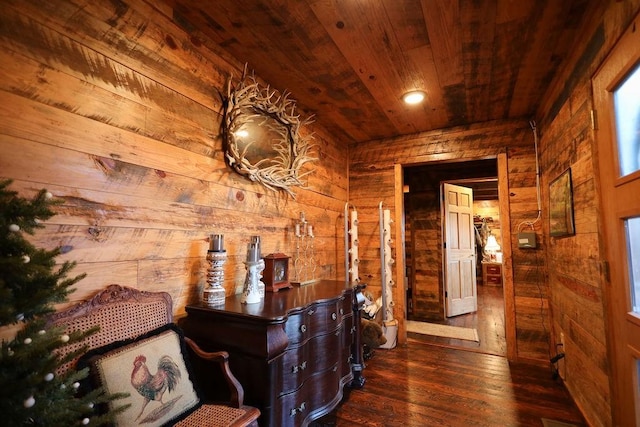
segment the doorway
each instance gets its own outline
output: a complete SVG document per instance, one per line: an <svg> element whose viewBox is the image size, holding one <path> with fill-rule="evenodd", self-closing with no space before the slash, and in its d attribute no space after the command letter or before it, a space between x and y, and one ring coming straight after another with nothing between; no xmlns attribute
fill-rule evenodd
<svg viewBox="0 0 640 427"><path fill-rule="evenodd" d="M499 201L497 160L495 158L460 162L434 163L403 167L404 193L404 219L406 282L406 315L408 320L477 329L480 342L446 338L408 332L407 338L415 340L505 356L507 355L505 331L505 303L501 283L488 283L483 278L481 261L482 253L478 254L476 270L478 309L471 313L447 318L445 313L444 258L442 218L442 197L441 186L443 182L451 182L472 188L474 195L474 210L480 213L473 218L488 225L499 238L500 233Z"/></svg>

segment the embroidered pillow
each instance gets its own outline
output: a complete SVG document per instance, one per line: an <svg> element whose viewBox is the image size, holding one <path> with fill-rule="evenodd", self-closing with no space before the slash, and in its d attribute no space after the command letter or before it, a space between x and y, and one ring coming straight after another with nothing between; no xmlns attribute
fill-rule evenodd
<svg viewBox="0 0 640 427"><path fill-rule="evenodd" d="M185 348L182 333L176 325L171 324L162 327L132 341L119 342L88 352L78 363L79 367L88 365L93 379L110 394L120 392L129 393L129 397L115 401L114 406L132 404L125 411L116 415L115 421L118 426L131 426L142 425L151 427L158 426L181 419L199 406L199 399L191 380L187 361L184 356Z"/></svg>

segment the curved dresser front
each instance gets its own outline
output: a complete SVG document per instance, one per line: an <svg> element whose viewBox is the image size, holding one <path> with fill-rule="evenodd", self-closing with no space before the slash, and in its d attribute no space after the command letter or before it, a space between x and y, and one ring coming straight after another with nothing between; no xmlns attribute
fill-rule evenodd
<svg viewBox="0 0 640 427"><path fill-rule="evenodd" d="M210 307L204 304L186 306L187 316L181 324L186 334L206 350L224 350L229 352L231 369L245 389L245 403L259 408L261 412L260 426L304 426L334 409L342 399L344 386L361 387L365 381L361 375L363 366L359 339L360 327L357 297L360 288L343 282L323 280L313 284L281 291L276 293L267 292L263 301L255 304L240 304L240 295L227 298L224 306Z"/></svg>

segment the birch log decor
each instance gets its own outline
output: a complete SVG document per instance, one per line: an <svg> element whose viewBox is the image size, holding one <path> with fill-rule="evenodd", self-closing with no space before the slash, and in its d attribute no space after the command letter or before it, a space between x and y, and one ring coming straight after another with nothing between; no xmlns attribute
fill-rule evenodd
<svg viewBox="0 0 640 427"><path fill-rule="evenodd" d="M274 191L281 190L295 198L291 186L303 186L302 178L313 171L301 172L303 165L317 159L311 154L313 134L303 136L300 132L301 127L312 122L311 117L300 121L300 116L296 114L296 103L285 90L282 94L277 91L260 85L253 74L247 74L246 66L241 79L234 85L231 77L228 83L222 134L226 145L226 159L230 167L252 181L257 182Z"/></svg>

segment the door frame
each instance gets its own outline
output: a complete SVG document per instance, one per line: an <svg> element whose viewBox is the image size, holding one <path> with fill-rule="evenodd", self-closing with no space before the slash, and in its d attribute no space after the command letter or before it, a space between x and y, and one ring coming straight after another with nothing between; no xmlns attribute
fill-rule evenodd
<svg viewBox="0 0 640 427"><path fill-rule="evenodd" d="M503 247L503 286L505 325L505 334L507 349L507 359L511 362L517 361L515 298L513 279L512 236L509 199L508 158L506 152L500 152L496 156L482 158L487 159L495 158L497 162L498 182L498 195ZM402 164L396 163L394 167L394 216L401 219L394 222L395 226L394 233L396 237L396 283L403 285L394 287L394 300L398 309L404 315L399 319L398 337L400 345L407 341L406 320L406 285L404 279L406 268L405 239L404 176L404 168L428 162ZM478 159L464 159L468 160L480 160Z"/></svg>

